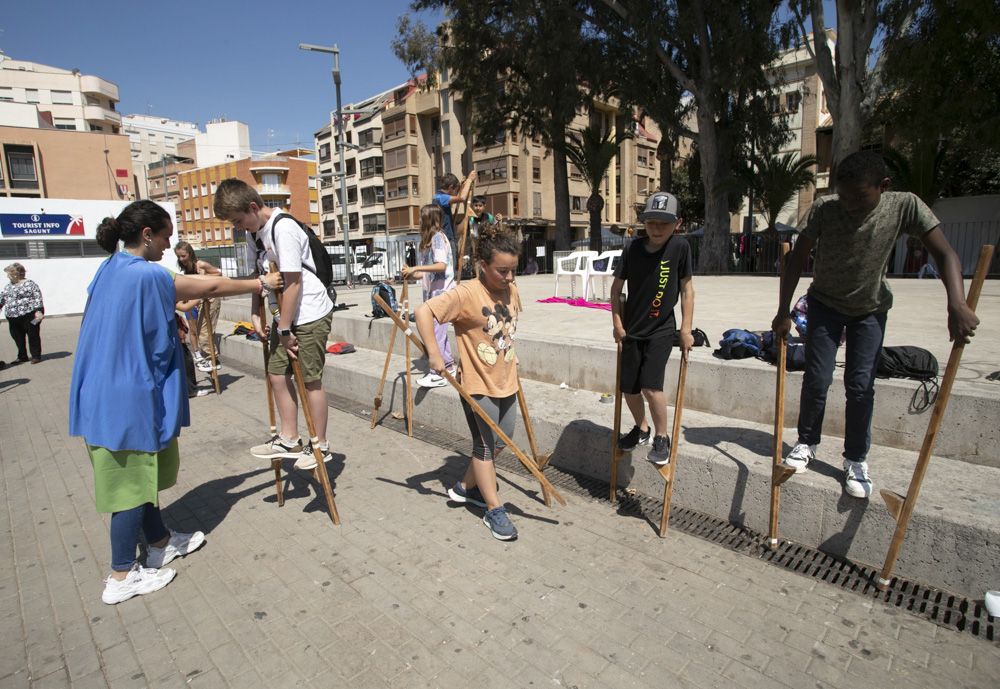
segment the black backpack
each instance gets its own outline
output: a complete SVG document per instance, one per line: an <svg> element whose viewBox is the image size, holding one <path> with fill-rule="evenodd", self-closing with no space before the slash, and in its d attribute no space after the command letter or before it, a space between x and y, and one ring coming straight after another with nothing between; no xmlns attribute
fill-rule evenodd
<svg viewBox="0 0 1000 689"><path fill-rule="evenodd" d="M711 346L708 336L703 330L697 328L693 328L692 333L695 348L696 347L706 346L705 347ZM680 331L675 329L672 341L672 347L680 347Z"/></svg>
<svg viewBox="0 0 1000 689"><path fill-rule="evenodd" d="M315 270L303 263L302 267L315 275L321 282L326 289L330 299L336 305L337 292L333 284L333 271L332 260L325 247L310 226L303 223L289 213L279 211L273 219L272 224L272 246L274 245L273 236L273 228L281 216L286 216L295 221L306 234L313 262L316 267ZM255 234L254 239L259 254L263 254L264 248L260 239Z"/></svg>
<svg viewBox="0 0 1000 689"><path fill-rule="evenodd" d="M398 305L394 288L390 285L384 282L378 282L373 287L371 293L371 305L372 311L371 315L372 319L387 317L388 315L375 299L376 295L380 296L393 311L398 311Z"/></svg>
<svg viewBox="0 0 1000 689"><path fill-rule="evenodd" d="M910 410L914 412L923 412L935 401L939 387L937 381L939 366L937 359L928 350L914 346L891 346L882 348L875 375L880 378L905 378L921 381L921 385L916 390L910 404Z"/></svg>

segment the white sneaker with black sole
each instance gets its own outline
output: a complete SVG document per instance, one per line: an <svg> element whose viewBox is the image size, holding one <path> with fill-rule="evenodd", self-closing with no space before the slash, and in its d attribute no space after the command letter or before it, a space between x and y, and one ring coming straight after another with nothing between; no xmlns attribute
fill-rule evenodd
<svg viewBox="0 0 1000 689"><path fill-rule="evenodd" d="M873 491L873 484L868 474L868 468L867 461L858 462L846 460L844 461L845 479L844 487L846 493L853 497L864 499L868 499Z"/></svg>
<svg viewBox="0 0 1000 689"><path fill-rule="evenodd" d="M797 472L802 472L807 470L809 462L816 459L816 445L810 445L802 443L796 444L783 461L784 466L794 469Z"/></svg>
<svg viewBox="0 0 1000 689"><path fill-rule="evenodd" d="M275 435L271 439L264 443L250 448L250 453L255 457L266 459L283 458L298 458L301 453L303 448L301 440L291 441L284 440L280 435Z"/></svg>
<svg viewBox="0 0 1000 689"><path fill-rule="evenodd" d="M155 569L141 567L137 561L122 580L118 580L111 576L106 579L102 599L105 604L114 605L125 601L133 597L154 592L166 586L176 576L176 571L170 568Z"/></svg>

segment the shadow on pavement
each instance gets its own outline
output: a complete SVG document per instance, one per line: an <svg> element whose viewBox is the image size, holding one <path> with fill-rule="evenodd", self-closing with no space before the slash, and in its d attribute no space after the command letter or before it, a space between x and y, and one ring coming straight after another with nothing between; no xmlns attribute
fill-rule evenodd
<svg viewBox="0 0 1000 689"><path fill-rule="evenodd" d="M162 509L164 519L171 528L183 531L199 530L209 533L225 519L232 506L244 498L272 487L274 482L270 480L238 490L248 480L263 474L271 475L270 466L240 474L211 480L195 487Z"/></svg>
<svg viewBox="0 0 1000 689"><path fill-rule="evenodd" d="M16 378L3 381L0 381L0 393L7 392L30 382L30 379L26 378Z"/></svg>

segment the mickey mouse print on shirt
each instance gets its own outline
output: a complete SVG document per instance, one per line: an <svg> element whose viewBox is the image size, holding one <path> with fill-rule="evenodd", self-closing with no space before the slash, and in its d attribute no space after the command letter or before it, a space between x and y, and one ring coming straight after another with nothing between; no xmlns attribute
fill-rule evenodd
<svg viewBox="0 0 1000 689"><path fill-rule="evenodd" d="M517 314L511 312L506 305L496 302L492 309L487 306L482 306L482 313L486 320L483 330L490 339L491 343L481 342L477 347L477 354L481 360L491 366L495 365L502 354L504 361L509 363L514 357L513 342L516 330Z"/></svg>

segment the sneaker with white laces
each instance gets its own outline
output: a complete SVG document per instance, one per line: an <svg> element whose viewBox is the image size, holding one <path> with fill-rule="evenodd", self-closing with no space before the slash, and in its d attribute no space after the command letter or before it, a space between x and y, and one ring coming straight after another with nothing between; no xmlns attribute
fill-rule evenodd
<svg viewBox="0 0 1000 689"><path fill-rule="evenodd" d="M873 489L873 484L869 476L867 461L858 462L849 460L844 460L845 480L844 488L848 495L858 498L865 499L869 498Z"/></svg>
<svg viewBox="0 0 1000 689"><path fill-rule="evenodd" d="M505 541L517 538L517 529L511 522L505 507L500 506L487 511L483 518L483 522L488 526L494 538Z"/></svg>
<svg viewBox="0 0 1000 689"><path fill-rule="evenodd" d="M196 363L204 361L206 358L201 350L195 350L192 354L193 359Z"/></svg>
<svg viewBox="0 0 1000 689"><path fill-rule="evenodd" d="M280 458L298 458L301 453L303 448L301 438L292 442L285 440L278 435L275 435L265 443L250 448L250 453L255 457L267 459Z"/></svg>
<svg viewBox="0 0 1000 689"><path fill-rule="evenodd" d="M210 373L213 371L213 368L211 361L207 359L204 359L196 363L197 370L201 372ZM221 367L216 363L214 370L217 370Z"/></svg>
<svg viewBox="0 0 1000 689"><path fill-rule="evenodd" d="M205 535L200 530L192 533L182 533L170 531L170 536L166 545L162 547L149 546L147 554L146 564L148 568L159 569L179 557L183 557L195 551L205 543Z"/></svg>
<svg viewBox="0 0 1000 689"><path fill-rule="evenodd" d="M646 445L650 443L651 435L651 427L643 431L637 426L634 426L629 432L619 438L618 448L623 451L630 451L639 445Z"/></svg>
<svg viewBox="0 0 1000 689"><path fill-rule="evenodd" d="M298 456L294 464L295 468L301 470L313 470L317 465L311 442L306 444L302 451ZM321 444L319 448L325 464L329 462L333 459L332 453L328 447L324 448Z"/></svg>
<svg viewBox="0 0 1000 689"><path fill-rule="evenodd" d="M429 388L443 387L447 385L447 381L442 377L434 373L429 373L417 380L417 384L422 387Z"/></svg>
<svg viewBox="0 0 1000 689"><path fill-rule="evenodd" d="M141 567L137 561L123 580L120 581L111 576L106 579L102 599L105 604L113 605L127 600L135 596L154 592L166 586L176 576L176 571L170 568L157 569Z"/></svg>
<svg viewBox="0 0 1000 689"><path fill-rule="evenodd" d="M816 459L816 445L810 445L802 443L797 443L785 458L783 462L785 466L793 469L797 472L805 471L810 461Z"/></svg>

